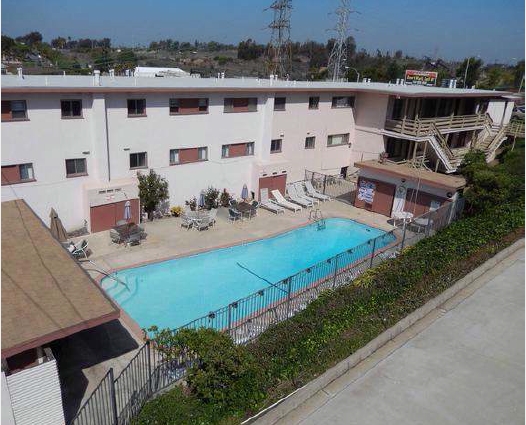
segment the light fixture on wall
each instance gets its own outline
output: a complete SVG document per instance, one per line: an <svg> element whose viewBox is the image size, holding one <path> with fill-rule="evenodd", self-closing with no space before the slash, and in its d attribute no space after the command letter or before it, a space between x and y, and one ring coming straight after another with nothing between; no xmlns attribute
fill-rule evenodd
<svg viewBox="0 0 526 425"><path fill-rule="evenodd" d="M126 151L130 151L130 148L125 148L122 150Z"/></svg>
<svg viewBox="0 0 526 425"><path fill-rule="evenodd" d="M90 151L83 151L82 154L85 155L89 155L90 153Z"/></svg>

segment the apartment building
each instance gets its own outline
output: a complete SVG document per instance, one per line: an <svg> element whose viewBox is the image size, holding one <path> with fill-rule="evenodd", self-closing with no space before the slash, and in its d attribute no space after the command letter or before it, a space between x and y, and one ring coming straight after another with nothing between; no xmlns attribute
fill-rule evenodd
<svg viewBox="0 0 526 425"><path fill-rule="evenodd" d="M94 76L2 76L2 201L22 197L46 223L51 206L58 212L66 228L72 230L86 225L90 231L106 230L123 216L124 205L129 201L132 207L132 219L138 221L140 212L136 175L153 169L168 180L171 206L180 205L211 185L239 197L245 183L257 199L260 187L277 188L284 192L286 182L304 179L305 169L333 175L345 175L353 168L363 170L368 161L382 159L401 167L422 169L431 173L454 173L462 156L469 148L477 146L486 150L489 158L505 137L505 127L511 115L513 101L505 92L421 87L373 83L304 82L244 79L154 78L101 76L96 71ZM381 212L390 216L390 209L384 206Z"/></svg>

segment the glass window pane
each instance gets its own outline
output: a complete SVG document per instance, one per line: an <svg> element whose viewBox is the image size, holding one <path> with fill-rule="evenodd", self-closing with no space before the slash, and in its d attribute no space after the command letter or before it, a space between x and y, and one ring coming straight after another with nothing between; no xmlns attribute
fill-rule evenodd
<svg viewBox="0 0 526 425"><path fill-rule="evenodd" d="M20 168L20 176L21 180L29 180L34 178L32 164L21 164L19 170Z"/></svg>
<svg viewBox="0 0 526 425"><path fill-rule="evenodd" d="M82 106L81 101L76 100L78 101L72 101L72 116L76 116L77 117L81 116L81 114Z"/></svg>
<svg viewBox="0 0 526 425"><path fill-rule="evenodd" d="M222 148L222 157L226 158L227 157L229 156L229 145L223 145Z"/></svg>
<svg viewBox="0 0 526 425"><path fill-rule="evenodd" d="M65 117L70 116L71 114L71 107L70 109L71 103L68 101L63 101L61 102L61 106L62 116Z"/></svg>
<svg viewBox="0 0 526 425"><path fill-rule="evenodd" d="M66 160L66 171L67 175L74 174L75 174L75 161L73 160Z"/></svg>
<svg viewBox="0 0 526 425"><path fill-rule="evenodd" d="M76 172L78 174L82 174L86 173L86 163L85 159L77 159L75 160Z"/></svg>
<svg viewBox="0 0 526 425"><path fill-rule="evenodd" d="M171 150L170 151L170 163L174 164L179 162L179 150L177 149L173 149Z"/></svg>
<svg viewBox="0 0 526 425"><path fill-rule="evenodd" d="M198 156L200 160L207 160L207 147L203 147L198 149Z"/></svg>

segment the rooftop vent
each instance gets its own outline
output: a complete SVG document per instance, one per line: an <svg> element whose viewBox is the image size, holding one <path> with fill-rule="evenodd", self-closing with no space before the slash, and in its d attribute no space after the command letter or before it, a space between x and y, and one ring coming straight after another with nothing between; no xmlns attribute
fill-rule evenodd
<svg viewBox="0 0 526 425"><path fill-rule="evenodd" d="M18 68L17 69L17 74L19 79L23 79L23 69L24 68L20 67Z"/></svg>
<svg viewBox="0 0 526 425"><path fill-rule="evenodd" d="M94 86L100 86L101 81L100 80L100 70L94 70Z"/></svg>

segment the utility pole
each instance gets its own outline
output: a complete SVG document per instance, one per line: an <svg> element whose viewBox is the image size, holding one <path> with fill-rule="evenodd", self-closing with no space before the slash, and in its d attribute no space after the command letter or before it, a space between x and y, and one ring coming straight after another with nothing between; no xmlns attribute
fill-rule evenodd
<svg viewBox="0 0 526 425"><path fill-rule="evenodd" d="M290 74L291 68L290 24L290 20L292 5L292 0L275 0L269 8L273 10L273 21L267 26L272 30L269 46L267 53L267 58L268 70L271 75L276 75L280 78L285 78Z"/></svg>
<svg viewBox="0 0 526 425"><path fill-rule="evenodd" d="M338 81L344 77L347 57L347 39L349 31L349 15L354 12L350 7L350 0L340 0L340 5L335 12L338 17L337 24L333 30L336 32L336 41L332 49L329 57L328 66L329 78L333 81Z"/></svg>
<svg viewBox="0 0 526 425"><path fill-rule="evenodd" d="M468 59L465 71L464 80L463 88L466 88L466 82L468 70L470 61L470 57L468 57Z"/></svg>

